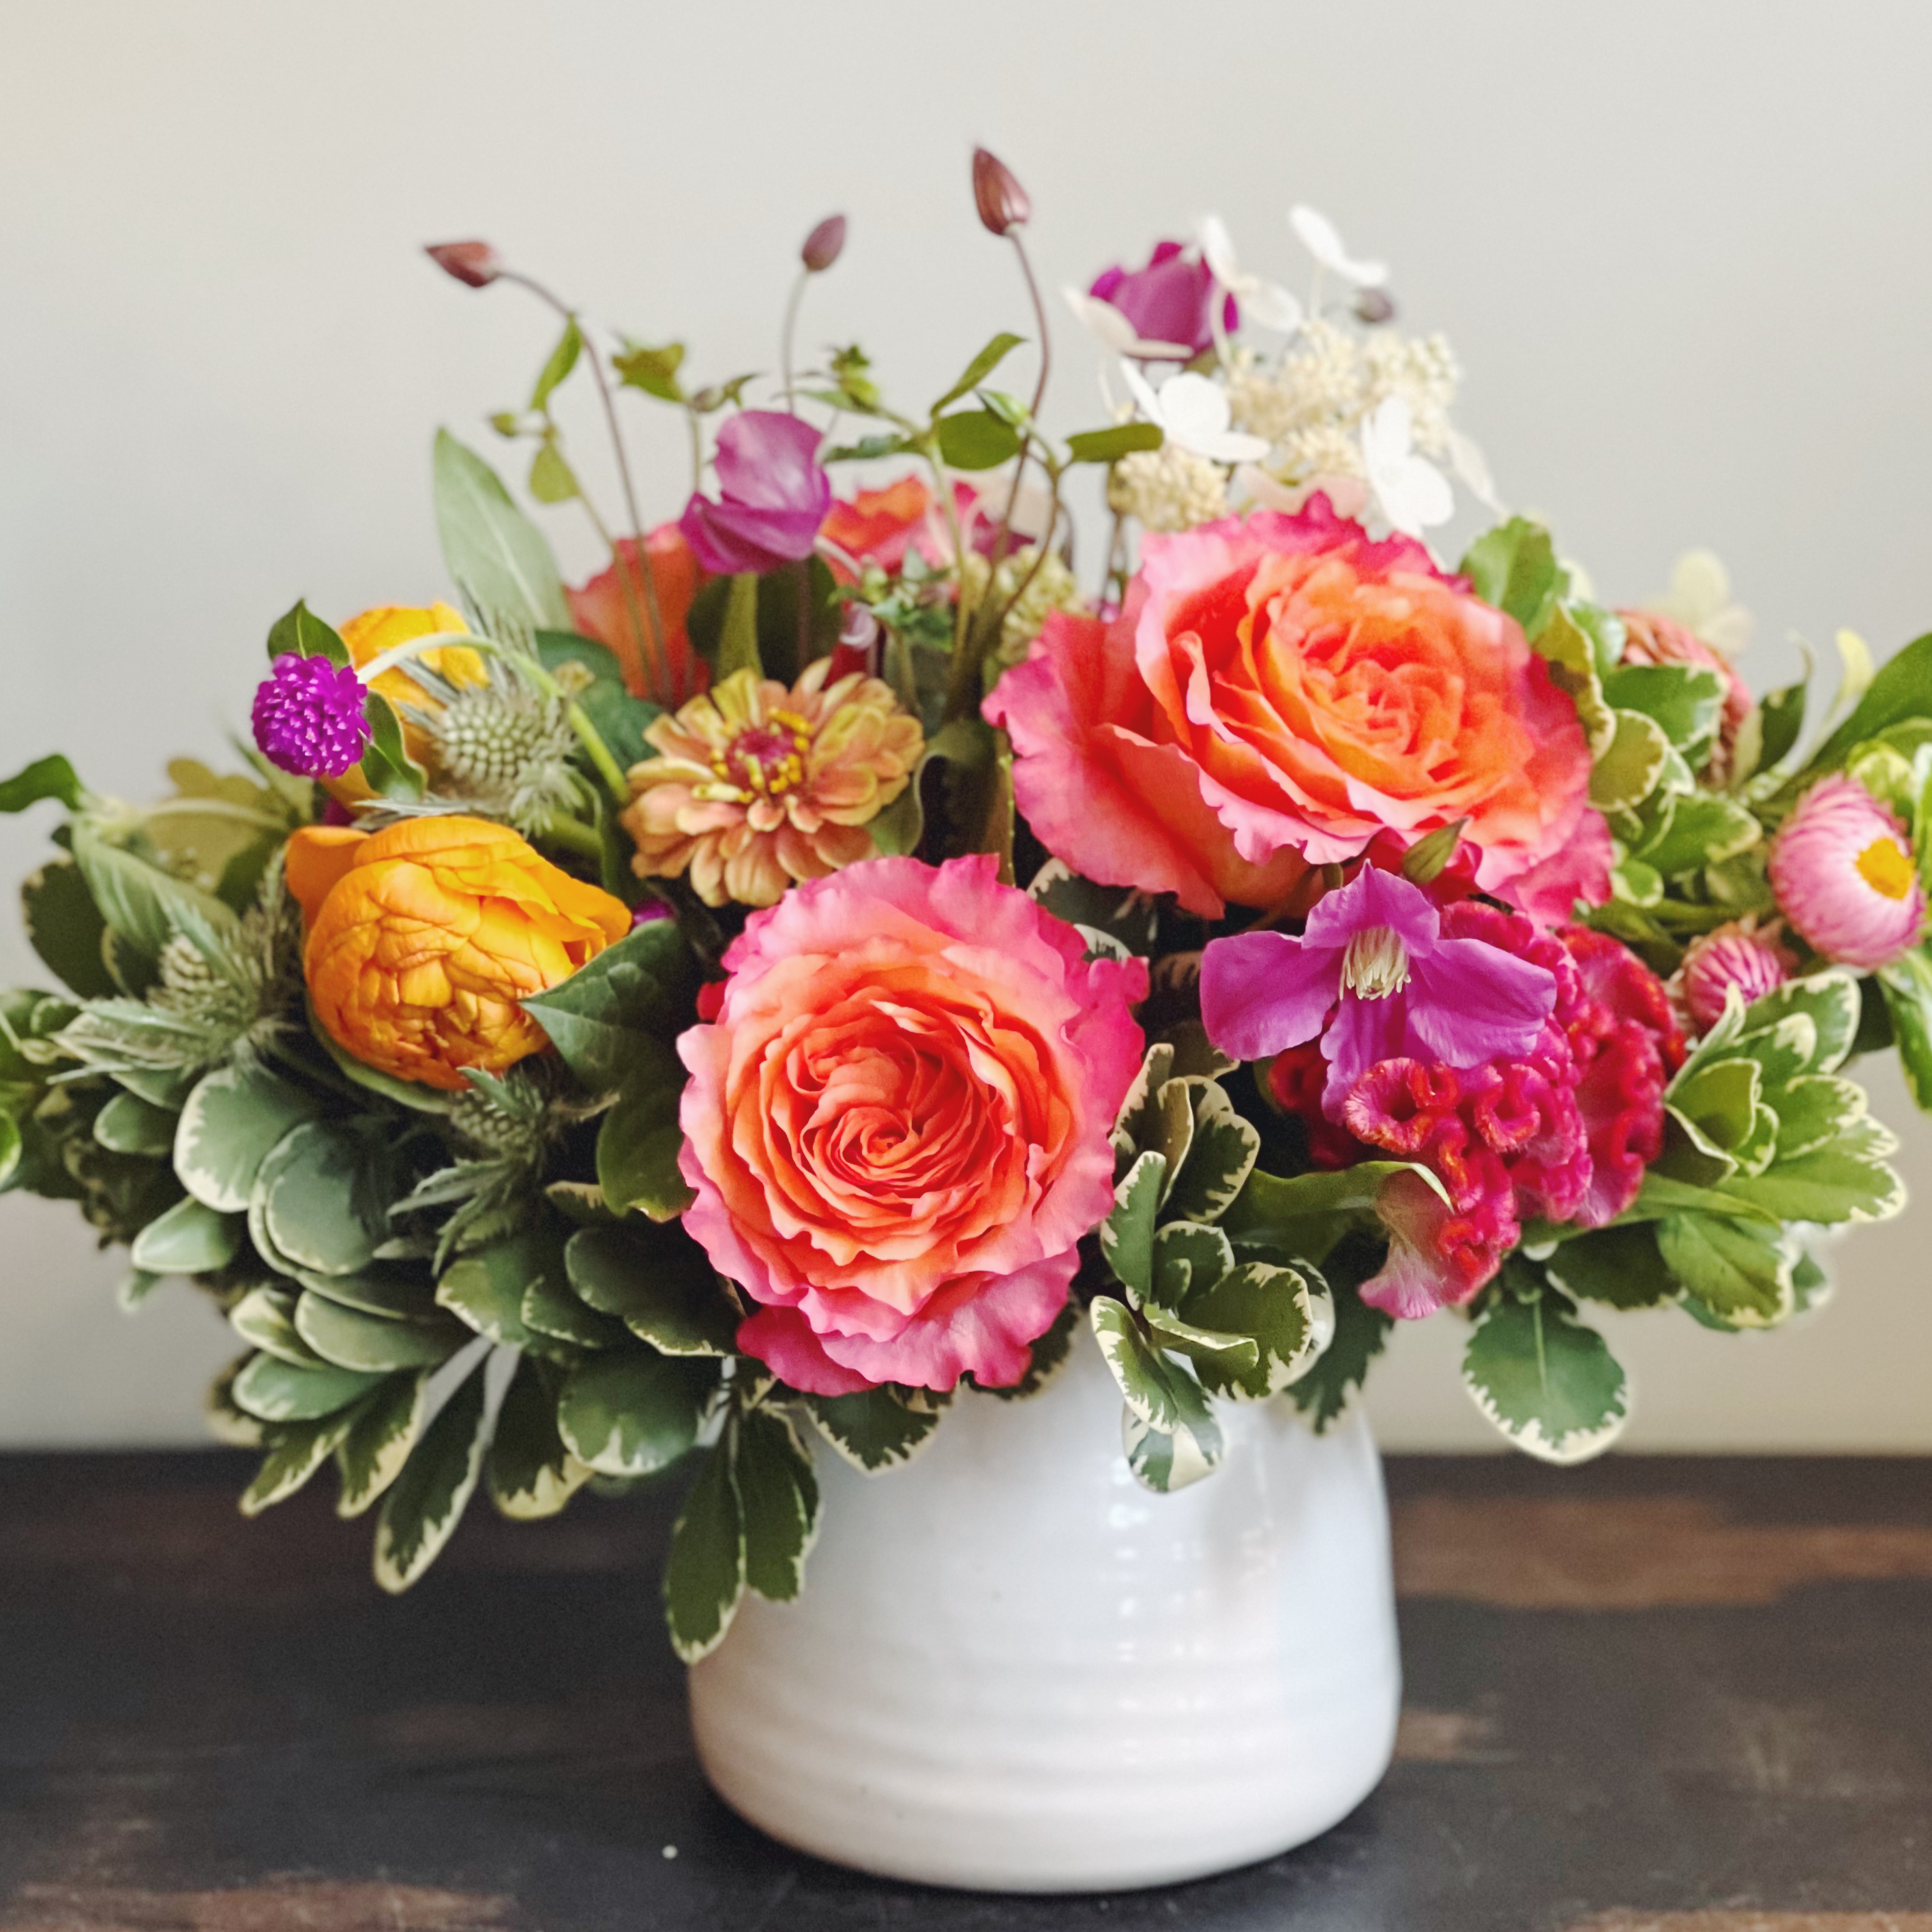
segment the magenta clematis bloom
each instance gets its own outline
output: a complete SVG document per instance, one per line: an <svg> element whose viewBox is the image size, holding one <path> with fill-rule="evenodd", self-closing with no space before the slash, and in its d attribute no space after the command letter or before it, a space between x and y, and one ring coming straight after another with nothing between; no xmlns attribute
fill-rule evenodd
<svg viewBox="0 0 1932 1932"><path fill-rule="evenodd" d="M1130 271L1117 264L1105 270L1091 285L1088 293L1110 304L1126 316L1142 340L1177 344L1199 355L1212 344L1211 311L1216 292L1214 277L1204 261L1184 254L1182 243L1170 240L1158 243L1145 267ZM1223 300L1224 331L1231 334L1238 326L1238 309L1232 295Z"/></svg>
<svg viewBox="0 0 1932 1932"><path fill-rule="evenodd" d="M694 493L680 518L680 527L703 569L713 574L761 572L808 557L832 500L831 479L817 457L822 434L803 419L784 412L747 410L730 418L718 431L715 466L720 494L717 502Z"/></svg>
<svg viewBox="0 0 1932 1932"><path fill-rule="evenodd" d="M1309 915L1303 938L1261 931L1211 941L1204 956L1200 983L1202 1018L1213 1043L1242 1060L1259 1060L1318 1036L1328 1066L1323 1105L1331 1116L1358 1081L1378 1062L1406 1058L1463 1069L1529 1051L1556 1003L1556 985L1550 971L1478 939L1442 937L1440 913L1424 891L1400 875L1366 866L1353 881L1326 895Z"/></svg>
<svg viewBox="0 0 1932 1932"><path fill-rule="evenodd" d="M270 675L259 687L252 706L251 722L256 746L269 760L284 771L305 778L338 778L359 761L371 735L365 715L366 692L353 667L335 665L326 656L283 653L274 660Z"/></svg>

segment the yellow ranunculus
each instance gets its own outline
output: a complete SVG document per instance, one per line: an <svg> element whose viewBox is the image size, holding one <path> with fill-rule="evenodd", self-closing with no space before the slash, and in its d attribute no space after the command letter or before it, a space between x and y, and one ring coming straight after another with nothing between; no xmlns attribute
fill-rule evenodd
<svg viewBox="0 0 1932 1932"><path fill-rule="evenodd" d="M459 610L438 601L427 608L386 606L365 610L341 626L340 633L358 669L390 650L416 639L448 632L466 632L469 627ZM400 712L406 748L418 763L427 763L428 746L421 728L409 720L405 706L434 707L436 700L410 675L406 664L398 664L378 674L372 686ZM429 670L459 688L486 682L487 670L478 652L452 644L424 652L419 661ZM340 802L350 805L374 796L358 765L326 787Z"/></svg>
<svg viewBox="0 0 1932 1932"><path fill-rule="evenodd" d="M317 1018L335 1042L364 1064L404 1079L454 1091L464 1088L464 1068L499 1072L547 1044L544 1034L518 1003L560 982L630 929L630 913L616 898L565 874L508 827L466 816L408 820L372 836L350 828L311 826L296 832L287 848L286 880L305 916L304 971Z"/></svg>

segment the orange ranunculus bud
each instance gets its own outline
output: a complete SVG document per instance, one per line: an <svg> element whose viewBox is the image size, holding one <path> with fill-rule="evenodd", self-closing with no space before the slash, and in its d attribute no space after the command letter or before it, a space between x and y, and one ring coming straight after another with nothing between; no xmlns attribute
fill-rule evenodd
<svg viewBox="0 0 1932 1932"><path fill-rule="evenodd" d="M497 1072L546 1045L545 1035L518 1003L561 982L630 929L630 912L617 898L560 870L509 828L471 817L448 816L410 819L373 836L347 827L308 827L296 833L288 847L285 877L305 916L304 970L316 1015L332 1038L356 1058L385 1073L448 1090L464 1088L465 1067Z"/></svg>
<svg viewBox="0 0 1932 1932"><path fill-rule="evenodd" d="M460 611L440 601L428 607L375 607L350 619L339 631L358 669L398 646L444 632L466 632L469 628ZM477 652L460 646L444 646L422 652L420 661L430 670L458 687L481 685L488 680L486 668ZM404 714L405 706L434 708L436 700L410 675L406 664L398 664L378 674L372 687ZM349 806L374 796L358 765L326 786L340 802ZM427 763L428 746L422 732L405 714L401 717L406 748L420 763Z"/></svg>

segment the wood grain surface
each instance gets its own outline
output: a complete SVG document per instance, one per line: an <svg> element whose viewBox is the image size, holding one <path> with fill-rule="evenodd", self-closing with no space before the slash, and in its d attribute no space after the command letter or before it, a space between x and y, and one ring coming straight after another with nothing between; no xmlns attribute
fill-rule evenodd
<svg viewBox="0 0 1932 1932"><path fill-rule="evenodd" d="M1932 1464L1913 1460L1617 1459L1564 1473L1503 1458L1391 1461L1408 1700L1394 1771L1372 1798L1324 1840L1280 1860L1186 1888L1108 1898L1008 1900L878 1883L785 1852L736 1821L703 1787L686 1731L681 1675L662 1636L656 1576L675 1496L578 1504L554 1523L513 1526L478 1516L419 1590L391 1601L369 1581L366 1525L339 1523L320 1493L248 1525L234 1511L243 1464L208 1455L0 1458L0 1932L844 1932L914 1927L980 1932L1167 1927L1372 1932L1494 1927L1527 1932L1932 1932Z"/></svg>

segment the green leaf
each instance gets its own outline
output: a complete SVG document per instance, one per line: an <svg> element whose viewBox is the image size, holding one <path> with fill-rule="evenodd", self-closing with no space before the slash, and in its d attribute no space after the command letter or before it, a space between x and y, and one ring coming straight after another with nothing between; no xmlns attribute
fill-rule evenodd
<svg viewBox="0 0 1932 1932"><path fill-rule="evenodd" d="M1777 1096L1776 1160L1782 1164L1828 1147L1867 1115L1868 1102L1864 1091L1854 1082L1837 1076L1802 1076L1790 1082Z"/></svg>
<svg viewBox="0 0 1932 1932"><path fill-rule="evenodd" d="M1021 438L1012 426L991 409L957 412L937 418L937 439L942 460L950 469L972 472L991 469L1010 460L1019 452Z"/></svg>
<svg viewBox="0 0 1932 1932"><path fill-rule="evenodd" d="M892 1388L881 1387L840 1397L806 1396L805 1406L818 1430L840 1456L860 1472L871 1474L908 1462L929 1440L940 1419L937 1409L910 1407Z"/></svg>
<svg viewBox="0 0 1932 1932"><path fill-rule="evenodd" d="M805 1561L819 1526L821 1501L811 1456L784 1417L762 1408L743 1414L735 1424L734 1472L742 1515L746 1586L771 1601L790 1601L796 1598L802 1586Z"/></svg>
<svg viewBox="0 0 1932 1932"><path fill-rule="evenodd" d="M1620 1435L1628 1420L1628 1387L1624 1375L1600 1334L1578 1322L1553 1291L1526 1302L1506 1293L1496 1295L1476 1322L1464 1354L1464 1384L1486 1418L1517 1447L1542 1460L1562 1466L1579 1462L1603 1451Z"/></svg>
<svg viewBox="0 0 1932 1932"><path fill-rule="evenodd" d="M364 1394L381 1378L331 1366L308 1369L263 1352L254 1356L236 1376L230 1390L234 1401L244 1412L268 1423L310 1420L334 1414Z"/></svg>
<svg viewBox="0 0 1932 1932"><path fill-rule="evenodd" d="M251 1517L300 1490L340 1444L352 1424L352 1412L313 1421L286 1424L274 1433L269 1452L240 1500L241 1514Z"/></svg>
<svg viewBox="0 0 1932 1932"><path fill-rule="evenodd" d="M301 657L321 656L339 668L349 667L352 659L346 643L334 628L308 610L304 600L299 600L272 626L267 638L267 654L271 660L286 654Z"/></svg>
<svg viewBox="0 0 1932 1932"><path fill-rule="evenodd" d="M1286 1179L1258 1170L1251 1173L1240 1192L1221 1217L1220 1225L1237 1245L1274 1249L1292 1254L1307 1252L1302 1244L1323 1217L1373 1210L1384 1186L1399 1174L1413 1174L1446 1204L1448 1198L1440 1180L1428 1168L1401 1161L1376 1160L1332 1172L1312 1172Z"/></svg>
<svg viewBox="0 0 1932 1932"><path fill-rule="evenodd" d="M1683 752L1706 743L1715 736L1725 689L1718 672L1707 668L1680 664L1635 664L1619 666L1602 680L1605 699L1614 709L1646 715L1660 726L1672 746Z"/></svg>
<svg viewBox="0 0 1932 1932"><path fill-rule="evenodd" d="M304 1293L295 1306L294 1325L298 1334L320 1357L337 1366L358 1370L388 1372L439 1365L470 1339L467 1328L452 1319L418 1322L380 1316L352 1309L311 1290Z"/></svg>
<svg viewBox="0 0 1932 1932"><path fill-rule="evenodd" d="M1156 1352L1129 1310L1110 1298L1100 1296L1092 1303L1089 1319L1126 1404L1123 1418L1123 1447L1131 1470L1143 1485L1162 1493L1178 1489L1211 1472L1224 1454L1225 1442L1198 1382L1190 1370Z"/></svg>
<svg viewBox="0 0 1932 1932"><path fill-rule="evenodd" d="M363 1398L352 1413L350 1427L336 1453L340 1491L336 1512L345 1520L360 1515L387 1490L404 1466L427 1418L430 1374L427 1371L414 1376L388 1377Z"/></svg>
<svg viewBox="0 0 1932 1932"><path fill-rule="evenodd" d="M1843 1222L1874 1222L1892 1218L1904 1210L1907 1197L1904 1183L1883 1156L1896 1150L1896 1140L1877 1123L1867 1119L1827 1145L1778 1164L1761 1175L1739 1174L1726 1183L1721 1192L1784 1220L1834 1226Z"/></svg>
<svg viewBox="0 0 1932 1932"><path fill-rule="evenodd" d="M1778 1228L1749 1226L1708 1214L1688 1213L1667 1216L1658 1224L1657 1238L1662 1261L1675 1280L1729 1324L1736 1327L1768 1327L1784 1320L1794 1309L1792 1273L1795 1256Z"/></svg>
<svg viewBox="0 0 1932 1932"><path fill-rule="evenodd" d="M179 1201L142 1229L134 1242L130 1252L134 1266L160 1275L190 1275L214 1272L232 1259L240 1246L243 1226L240 1217L222 1215L190 1198Z"/></svg>
<svg viewBox="0 0 1932 1932"><path fill-rule="evenodd" d="M1545 1264L1548 1275L1568 1293L1623 1309L1648 1308L1674 1299L1678 1286L1663 1262L1653 1225L1642 1223L1607 1227L1588 1232L1562 1243Z"/></svg>
<svg viewBox="0 0 1932 1932"><path fill-rule="evenodd" d="M227 1311L230 1324L238 1334L255 1347L297 1367L320 1370L332 1366L303 1340L293 1326L295 1298L280 1289L263 1286L250 1290Z"/></svg>
<svg viewBox="0 0 1932 1932"><path fill-rule="evenodd" d="M436 1289L436 1302L458 1316L471 1328L500 1345L574 1358L574 1351L559 1350L545 1337L532 1333L523 1321L524 1299L531 1283L562 1270L562 1247L549 1228L529 1228L457 1261L443 1273Z"/></svg>
<svg viewBox="0 0 1932 1932"><path fill-rule="evenodd" d="M1003 331L994 334L973 358L955 383L932 405L930 414L936 418L944 409L981 383L1013 349L1021 345L1024 338Z"/></svg>
<svg viewBox="0 0 1932 1932"><path fill-rule="evenodd" d="M1672 746L1661 726L1644 714L1636 711L1614 712L1615 731L1607 748L1598 755L1591 772L1588 802L1599 809L1606 812L1632 809L1651 794L1660 777Z"/></svg>
<svg viewBox="0 0 1932 1932"><path fill-rule="evenodd" d="M1787 787L1789 790L1841 764L1852 749L1892 725L1909 719L1932 717L1932 633L1909 643L1878 670L1850 716L1814 754L1804 771Z"/></svg>
<svg viewBox="0 0 1932 1932"><path fill-rule="evenodd" d="M1150 1342L1159 1349L1180 1354L1193 1362L1204 1386L1211 1391L1222 1394L1240 1374L1256 1372L1260 1359L1260 1346L1254 1337L1202 1328L1155 1306L1142 1311L1143 1327Z"/></svg>
<svg viewBox="0 0 1932 1932"><path fill-rule="evenodd" d="M550 353L538 376L528 406L532 412L544 410L552 394L574 369L583 348L583 338L574 315L567 318L562 334Z"/></svg>
<svg viewBox="0 0 1932 1932"><path fill-rule="evenodd" d="M676 1118L681 1088L668 1083L653 1088L628 1088L604 1118L596 1144L597 1178L608 1203L616 1213L639 1207L654 1221L666 1222L681 1214L697 1198L679 1170L679 1156L683 1142Z"/></svg>
<svg viewBox="0 0 1932 1932"><path fill-rule="evenodd" d="M280 1078L260 1061L238 1059L207 1076L190 1091L170 1146L177 1174L190 1194L209 1208L229 1214L247 1210L266 1157L294 1127L315 1118L320 1105L308 1092Z"/></svg>
<svg viewBox="0 0 1932 1932"><path fill-rule="evenodd" d="M1632 855L1666 879L1724 860L1758 844L1762 836L1759 821L1748 808L1717 794L1699 792L1672 797L1654 834Z"/></svg>
<svg viewBox="0 0 1932 1932"><path fill-rule="evenodd" d="M1760 737L1757 769L1768 771L1780 764L1796 746L1803 730L1808 684L1802 680L1767 694L1758 706Z"/></svg>
<svg viewBox="0 0 1932 1932"><path fill-rule="evenodd" d="M558 1431L572 1453L595 1471L613 1476L640 1476L668 1468L692 1449L718 1382L718 1367L710 1361L670 1358L641 1350L599 1354L571 1370L558 1401Z"/></svg>
<svg viewBox="0 0 1932 1932"><path fill-rule="evenodd" d="M1355 1236L1344 1242L1324 1262L1324 1274L1330 1288L1334 1324L1333 1337L1305 1373L1289 1387L1289 1397L1319 1434L1345 1413L1394 1326L1394 1318L1360 1300L1358 1285L1381 1266L1382 1245Z"/></svg>
<svg viewBox="0 0 1932 1932"><path fill-rule="evenodd" d="M524 1010L538 1020L574 1074L593 1091L615 1087L634 1075L638 1052L632 1040L610 1034L674 1034L689 1022L696 974L688 944L674 920L658 920L640 926L557 985L522 1002ZM654 1066L674 1067L676 1062L656 1059ZM682 1082L682 1073L665 1075Z"/></svg>
<svg viewBox="0 0 1932 1932"><path fill-rule="evenodd" d="M152 1105L124 1090L111 1096L94 1120L94 1136L100 1144L112 1151L129 1155L153 1156L170 1155L173 1147L177 1117L172 1111Z"/></svg>
<svg viewBox="0 0 1932 1932"><path fill-rule="evenodd" d="M149 959L158 957L169 940L178 934L188 940L218 973L232 979L236 976L240 927L234 911L214 896L160 871L121 848L109 844L83 820L74 826L74 855L105 922Z"/></svg>
<svg viewBox="0 0 1932 1932"><path fill-rule="evenodd" d="M1258 1130L1238 1114L1224 1088L1212 1080L1173 1082L1192 1097L1192 1125L1189 1147L1180 1172L1167 1193L1164 1210L1173 1219L1204 1222L1217 1220L1240 1193L1252 1172L1261 1147Z"/></svg>
<svg viewBox="0 0 1932 1932"><path fill-rule="evenodd" d="M527 644L539 629L568 630L572 620L560 574L545 538L515 506L500 479L486 463L444 430L437 431L434 464L435 507L446 565L486 634Z"/></svg>
<svg viewBox="0 0 1932 1932"><path fill-rule="evenodd" d="M0 814L16 814L50 798L59 801L71 812L80 811L87 796L68 759L56 753L32 762L8 780L0 781Z"/></svg>
<svg viewBox="0 0 1932 1932"><path fill-rule="evenodd" d="M1098 884L1073 872L1062 860L1050 859L1027 886L1028 895L1047 910L1069 923L1102 932L1137 955L1150 956L1156 943L1159 903L1153 896L1124 888ZM1172 1050L1162 1062L1165 1078L1175 1069ZM1233 1064L1220 1059L1212 1071L1232 1071ZM1206 1062L1187 1071L1206 1072L1210 1070Z"/></svg>
<svg viewBox="0 0 1932 1932"><path fill-rule="evenodd" d="M725 602L716 664L716 676L719 681L740 670L748 670L758 678L764 675L758 629L758 578L754 573L741 572L731 576Z"/></svg>
<svg viewBox="0 0 1932 1932"><path fill-rule="evenodd" d="M1616 735L1616 719L1605 700L1598 675L1594 642L1563 605L1552 606L1549 617L1532 641L1533 647L1547 664L1552 681L1573 700L1593 756L1605 749Z"/></svg>
<svg viewBox="0 0 1932 1932"><path fill-rule="evenodd" d="M250 1199L248 1225L259 1251L290 1271L299 1268L326 1275L356 1276L367 1270L388 1235L386 1198L376 1183L381 1150L342 1126L324 1121L311 1121L295 1127L278 1141L262 1160Z"/></svg>
<svg viewBox="0 0 1932 1932"><path fill-rule="evenodd" d="M1210 1288L1236 1266L1234 1253L1227 1237L1218 1227L1177 1222L1157 1228L1153 1240L1151 1292L1144 1298L1150 1304L1178 1313L1184 1309L1190 1291Z"/></svg>
<svg viewBox="0 0 1932 1932"><path fill-rule="evenodd" d="M49 862L27 878L21 889L23 918L28 939L39 958L77 996L88 999L113 998L118 989L102 955L106 926L79 868L70 859L64 857Z"/></svg>
<svg viewBox="0 0 1932 1932"><path fill-rule="evenodd" d="M1670 1104L1708 1142L1727 1153L1734 1152L1750 1137L1760 1104L1762 1076L1758 1064L1747 1058L1714 1061L1698 1070L1688 1079L1674 1082L1670 1090Z"/></svg>
<svg viewBox="0 0 1932 1932"><path fill-rule="evenodd" d="M1707 1187L1671 1179L1652 1168L1646 1172L1634 1202L1612 1224L1620 1226L1662 1220L1682 1214L1712 1214L1778 1226L1784 1217L1771 1209L1759 1206L1728 1191L1730 1182L1721 1187Z"/></svg>
<svg viewBox="0 0 1932 1932"><path fill-rule="evenodd" d="M566 458L554 441L548 438L539 443L533 454L526 484L533 500L548 506L574 500L581 494L580 486Z"/></svg>
<svg viewBox="0 0 1932 1932"><path fill-rule="evenodd" d="M539 1366L526 1357L519 1362L499 1412L488 1462L488 1481L491 1498L501 1514L515 1520L534 1520L557 1514L593 1473L570 1454L556 1427L555 1398Z"/></svg>
<svg viewBox="0 0 1932 1932"><path fill-rule="evenodd" d="M667 1618L674 1649L684 1663L694 1664L714 1649L726 1634L746 1587L746 1556L744 1520L728 1447L721 1442L701 1465L673 1531L663 1582Z"/></svg>
<svg viewBox="0 0 1932 1932"><path fill-rule="evenodd" d="M1333 1340L1335 1331L1335 1305L1320 1276L1310 1272L1254 1261L1238 1266L1214 1282L1194 1289L1184 1306L1188 1320L1216 1332L1252 1338L1257 1346L1257 1358L1252 1366L1229 1360L1203 1370L1202 1379L1210 1394L1238 1399L1264 1400L1291 1387L1308 1372Z"/></svg>
<svg viewBox="0 0 1932 1932"><path fill-rule="evenodd" d="M488 1438L484 1366L479 1363L446 1401L410 1455L385 1496L376 1538L374 1567L376 1581L385 1591L399 1594L420 1578L448 1542L476 1486Z"/></svg>
<svg viewBox="0 0 1932 1932"><path fill-rule="evenodd" d="M582 1228L572 1236L565 1252L570 1283L588 1307L618 1320L663 1354L726 1357L735 1352L735 1336L741 1316L703 1251L680 1226L634 1220Z"/></svg>
<svg viewBox="0 0 1932 1932"><path fill-rule="evenodd" d="M388 700L371 686L364 693L364 714L371 736L360 764L364 778L379 794L404 802L420 801L428 786L428 773L408 753L399 716Z"/></svg>
<svg viewBox="0 0 1932 1932"><path fill-rule="evenodd" d="M656 347L626 342L624 351L611 357L612 364L622 383L662 400L680 404L686 399L678 376L686 353L685 345L676 342Z"/></svg>
<svg viewBox="0 0 1932 1932"><path fill-rule="evenodd" d="M1857 980L1849 973L1836 968L1787 982L1761 997L1745 1010L1739 1037L1741 1040L1774 1030L1788 1015L1798 1013L1809 1018L1816 1029L1816 1046L1804 1070L1815 1073L1834 1073L1849 1052L1858 1031L1861 1003Z"/></svg>
<svg viewBox="0 0 1932 1932"><path fill-rule="evenodd" d="M590 674L592 682L577 700L621 766L626 766L651 755L643 734L662 712L662 706L629 692L616 656L602 644L572 632L546 631L538 633L534 641L540 662L553 674L569 664Z"/></svg>
<svg viewBox="0 0 1932 1932"><path fill-rule="evenodd" d="M1134 1296L1144 1299L1151 1292L1154 1232L1166 1171L1166 1159L1156 1151L1140 1154L1114 1190L1115 1205L1098 1231L1101 1254L1111 1273Z"/></svg>
<svg viewBox="0 0 1932 1932"><path fill-rule="evenodd" d="M1100 430L1074 434L1067 439L1068 459L1073 464L1111 464L1130 454L1161 448L1165 441L1164 433L1157 424L1132 422L1113 425Z"/></svg>
<svg viewBox="0 0 1932 1932"><path fill-rule="evenodd" d="M1932 1111L1932 988L1922 974L1895 965L1884 970L1878 976L1891 1019L1903 1074L1912 1097L1922 1110Z"/></svg>
<svg viewBox="0 0 1932 1932"><path fill-rule="evenodd" d="M1540 631L1552 605L1564 585L1548 532L1538 524L1518 517L1490 530L1473 543L1458 568L1471 580L1478 597L1515 617L1526 634L1533 637Z"/></svg>
<svg viewBox="0 0 1932 1932"><path fill-rule="evenodd" d="M622 1323L597 1312L547 1274L526 1286L520 1313L527 1329L576 1348L599 1349L626 1346L632 1337Z"/></svg>

